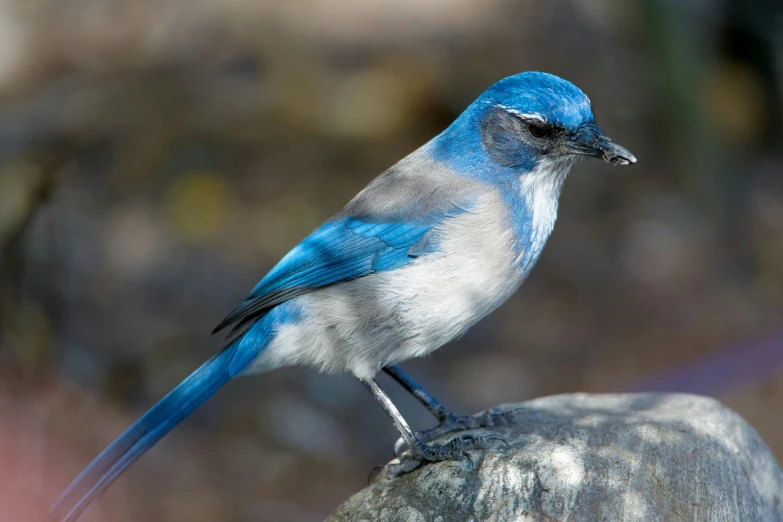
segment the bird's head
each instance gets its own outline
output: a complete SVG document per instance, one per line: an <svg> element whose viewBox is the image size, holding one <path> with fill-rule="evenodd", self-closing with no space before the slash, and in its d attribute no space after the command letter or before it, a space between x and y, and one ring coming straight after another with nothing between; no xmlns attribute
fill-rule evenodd
<svg viewBox="0 0 783 522"><path fill-rule="evenodd" d="M494 160L511 167L533 159L549 159L553 160L586 156L600 158L614 165L628 165L636 162L634 155L624 148L612 142L595 122L588 97L572 83L550 74L538 72L527 72L505 78L492 86L476 101L477 119L484 147Z"/></svg>
<svg viewBox="0 0 783 522"><path fill-rule="evenodd" d="M581 90L571 83L551 74L539 72L525 72L505 78L487 89L444 134L440 153L464 167L476 167L477 159L517 171L529 171L543 163L571 164L580 157L596 157L616 165L628 165L636 162L634 155L624 148L612 142L595 122L589 99ZM476 152L458 159L458 147L471 148ZM475 147L465 147L471 141Z"/></svg>

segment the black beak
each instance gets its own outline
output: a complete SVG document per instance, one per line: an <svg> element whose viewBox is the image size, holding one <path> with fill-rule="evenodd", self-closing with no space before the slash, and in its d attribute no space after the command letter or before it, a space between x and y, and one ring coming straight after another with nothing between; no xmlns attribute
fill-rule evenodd
<svg viewBox="0 0 783 522"><path fill-rule="evenodd" d="M602 159L607 162L614 165L627 165L636 163L636 158L630 151L612 142L596 124L588 124L583 127L568 139L566 146L567 150L572 154L589 156Z"/></svg>

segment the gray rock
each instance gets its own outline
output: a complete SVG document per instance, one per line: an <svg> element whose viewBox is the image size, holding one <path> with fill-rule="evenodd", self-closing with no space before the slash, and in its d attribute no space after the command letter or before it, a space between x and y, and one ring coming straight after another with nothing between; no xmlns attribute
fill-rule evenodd
<svg viewBox="0 0 783 522"><path fill-rule="evenodd" d="M547 397L500 408L513 413L513 424L491 430L507 438L511 447L500 452L474 452L474 461L432 463L395 479L383 477L350 498L329 517L327 522L356 522L567 521L653 522L672 521L783 521L781 468L756 431L735 413L711 398L680 394L595 395L579 394Z"/></svg>

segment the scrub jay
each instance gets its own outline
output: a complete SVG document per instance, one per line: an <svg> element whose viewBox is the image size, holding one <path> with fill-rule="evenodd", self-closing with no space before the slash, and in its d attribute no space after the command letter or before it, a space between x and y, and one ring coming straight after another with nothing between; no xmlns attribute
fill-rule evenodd
<svg viewBox="0 0 783 522"><path fill-rule="evenodd" d="M596 124L588 97L574 85L549 73L527 72L504 78L485 91L443 132L376 178L339 212L292 249L215 329L229 331L221 350L175 388L108 447L71 484L52 508L51 520L72 521L131 464L232 378L294 365L310 365L326 372L349 372L362 382L385 410L401 434L396 450L404 443L410 456L386 467L391 475L407 472L424 462L467 458L466 450L488 448L492 438L461 435L441 445L429 441L454 429L481 427L503 421L493 412L471 417L456 417L394 365L427 354L459 336L511 296L534 266L553 228L561 189L569 170L580 157L596 157L620 166L637 162L629 151L611 142ZM374 378L382 368L407 389L442 422L437 428L414 433Z"/></svg>

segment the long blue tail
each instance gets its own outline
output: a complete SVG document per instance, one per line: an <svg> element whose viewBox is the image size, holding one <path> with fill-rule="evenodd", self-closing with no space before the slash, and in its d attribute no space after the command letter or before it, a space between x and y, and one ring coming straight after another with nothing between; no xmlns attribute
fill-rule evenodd
<svg viewBox="0 0 783 522"><path fill-rule="evenodd" d="M49 514L48 520L52 522L74 522L88 505L106 490L125 470L179 423L222 387L235 373L230 370L236 346L230 347L213 357L194 372L152 408L109 446L77 477L56 501Z"/></svg>

